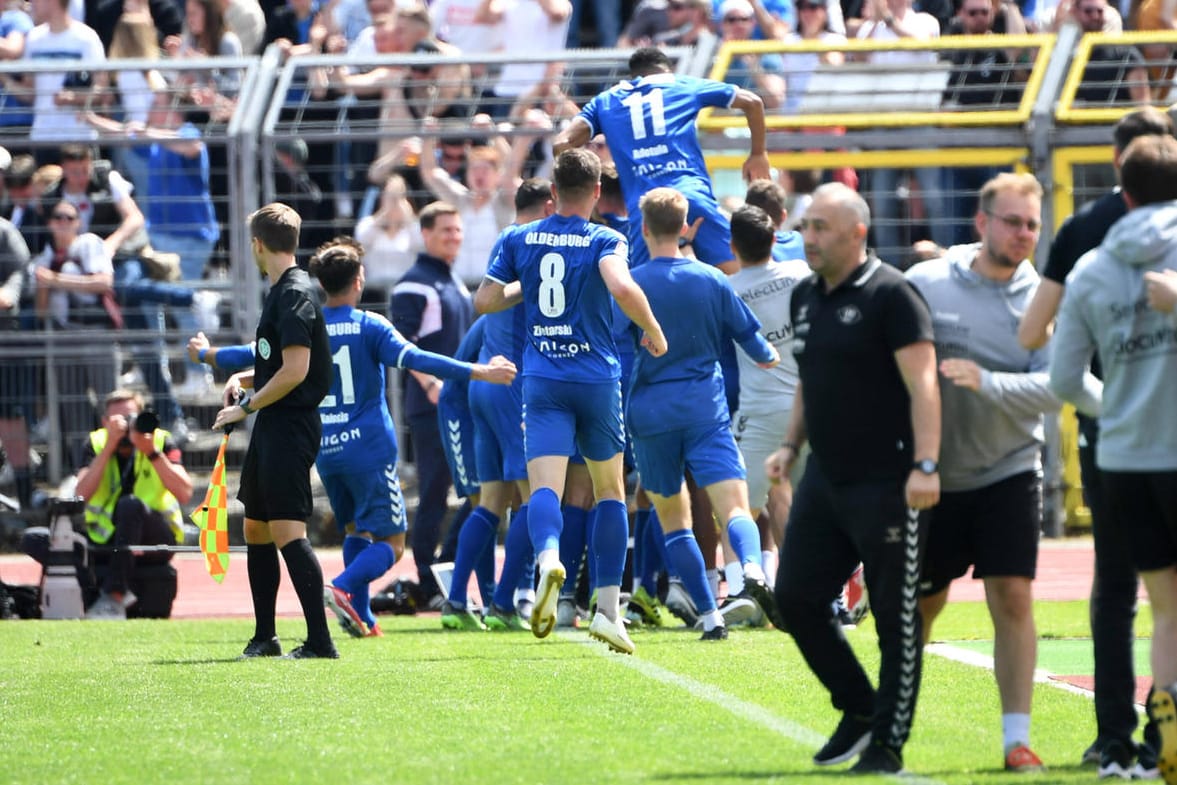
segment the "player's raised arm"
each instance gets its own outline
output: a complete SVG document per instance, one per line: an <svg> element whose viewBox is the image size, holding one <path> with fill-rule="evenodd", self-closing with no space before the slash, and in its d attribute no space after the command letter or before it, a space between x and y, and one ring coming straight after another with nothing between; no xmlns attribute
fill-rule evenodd
<svg viewBox="0 0 1177 785"><path fill-rule="evenodd" d="M749 155L743 166L743 175L745 180L771 179L771 168L766 148L765 108L762 99L754 92L741 88L737 92L730 106L740 111L745 115L750 134L750 148Z"/></svg>
<svg viewBox="0 0 1177 785"><path fill-rule="evenodd" d="M631 276L624 258L614 255L603 257L598 266L607 288L625 315L644 332L642 343L653 356L660 356L667 351L667 342L662 330L651 309L645 294Z"/></svg>
<svg viewBox="0 0 1177 785"><path fill-rule="evenodd" d="M592 130L587 121L578 116L573 119L553 140L553 155L557 157L565 150L582 147L589 142L592 136ZM763 110L761 116L763 126Z"/></svg>

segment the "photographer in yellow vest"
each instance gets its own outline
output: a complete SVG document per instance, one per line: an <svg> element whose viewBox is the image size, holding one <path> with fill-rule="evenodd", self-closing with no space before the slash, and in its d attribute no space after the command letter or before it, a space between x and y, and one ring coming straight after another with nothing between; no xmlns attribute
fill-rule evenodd
<svg viewBox="0 0 1177 785"><path fill-rule="evenodd" d="M92 544L113 547L112 555L99 598L88 610L87 618L113 619L126 617L126 608L136 600L129 589L136 561L128 545L176 544L182 541L182 516L180 505L188 502L193 492L192 480L181 463L181 454L170 433L158 427L159 419L152 411L144 411L142 398L136 392L119 389L106 396L102 427L90 433L86 451L86 465L78 474L76 493L86 500L85 520L87 536ZM172 554L162 554L157 559L165 563Z"/></svg>

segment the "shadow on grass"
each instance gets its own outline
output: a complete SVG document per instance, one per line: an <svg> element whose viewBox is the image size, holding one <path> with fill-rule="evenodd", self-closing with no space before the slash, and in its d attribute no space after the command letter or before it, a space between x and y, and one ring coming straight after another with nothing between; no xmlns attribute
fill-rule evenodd
<svg viewBox="0 0 1177 785"><path fill-rule="evenodd" d="M150 664L162 666L189 665L204 665L224 663L229 663L246 662L240 659L236 656L224 658L205 658L183 659L167 659L153 660ZM281 659L279 658L269 658L272 659Z"/></svg>
<svg viewBox="0 0 1177 785"><path fill-rule="evenodd" d="M649 774L647 779L651 781L682 782L696 782L740 780L762 781L782 778L803 778L807 782L832 779L845 781L849 775L845 767L831 768L816 768L803 771L786 770L734 771L721 769L716 771L680 771ZM1016 775L1020 780L1035 785L1074 785L1077 775L1095 775L1095 770L1075 765L1051 767L1041 774ZM957 779L964 773L958 770L933 771L906 769L902 774L925 780L947 778ZM1011 775L998 766L992 769L975 770L971 773L977 775L979 782L1008 782Z"/></svg>
<svg viewBox="0 0 1177 785"><path fill-rule="evenodd" d="M907 773L932 779L947 778L958 778L963 774L974 775L978 782L988 782L999 783L1010 782L1012 778L1017 778L1019 782L1033 783L1033 785L1073 785L1078 778L1095 779L1097 769L1076 764L1068 765L1049 765L1044 772L1011 773L1006 771L1000 765L989 768L976 768L968 771L944 769L936 770L907 770Z"/></svg>
<svg viewBox="0 0 1177 785"><path fill-rule="evenodd" d="M700 772L668 772L648 775L647 779L654 781L685 782L685 781L704 782L711 780L728 781L734 779L742 779L762 782L781 778L804 777L808 781L826 778L846 781L848 772L844 769L818 769L801 772L782 769L755 771L733 771L721 769L716 771ZM1040 781L1035 780L1035 785Z"/></svg>

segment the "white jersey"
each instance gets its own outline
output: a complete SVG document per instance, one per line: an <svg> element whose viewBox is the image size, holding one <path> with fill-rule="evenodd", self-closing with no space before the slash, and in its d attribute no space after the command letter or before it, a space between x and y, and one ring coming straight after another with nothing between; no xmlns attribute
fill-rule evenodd
<svg viewBox="0 0 1177 785"><path fill-rule="evenodd" d="M34 119L29 138L34 140L55 139L85 139L96 138L97 132L85 122L77 119L78 108L71 106L58 107L54 101L56 94L65 88L67 76L75 75L80 71L79 64L106 62L105 51L95 31L80 22L72 21L64 31L51 33L47 24L40 24L28 33L22 59L62 65L63 72L39 72L35 77Z"/></svg>
<svg viewBox="0 0 1177 785"><path fill-rule="evenodd" d="M728 279L732 287L761 323L760 333L780 353L781 361L776 367L767 370L759 367L744 352L737 352L740 376L739 412L743 415L792 409L799 371L791 347L795 335L790 313L791 294L796 285L813 274L804 260L787 260L742 268Z"/></svg>

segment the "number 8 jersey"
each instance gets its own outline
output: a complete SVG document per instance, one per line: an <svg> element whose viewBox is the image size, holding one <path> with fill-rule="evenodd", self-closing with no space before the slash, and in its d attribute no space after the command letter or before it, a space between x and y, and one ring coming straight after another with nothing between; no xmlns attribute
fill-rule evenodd
<svg viewBox="0 0 1177 785"><path fill-rule="evenodd" d="M620 367L613 335L613 302L599 271L599 262L609 255L628 260L627 240L616 231L575 216L554 215L535 222L505 230L499 252L485 275L500 284L521 281L526 325L526 339L522 375L564 381L601 382L620 379Z"/></svg>

